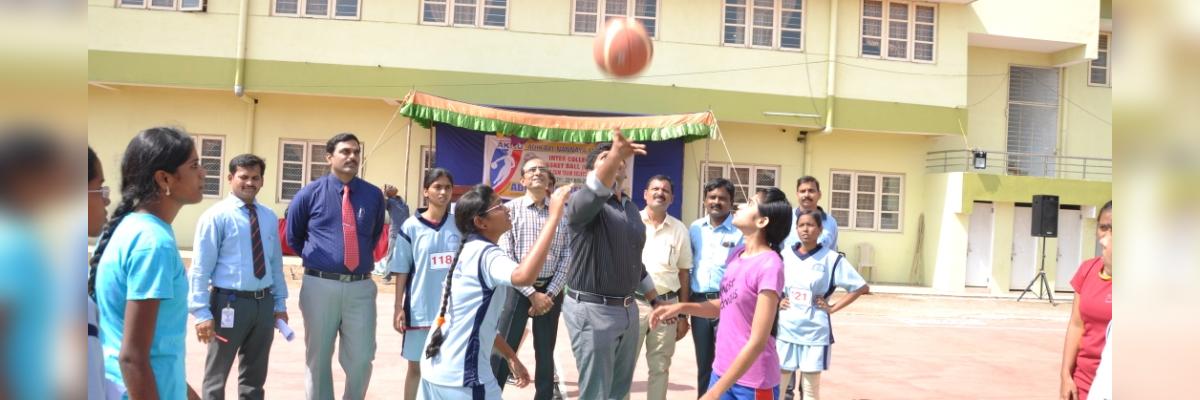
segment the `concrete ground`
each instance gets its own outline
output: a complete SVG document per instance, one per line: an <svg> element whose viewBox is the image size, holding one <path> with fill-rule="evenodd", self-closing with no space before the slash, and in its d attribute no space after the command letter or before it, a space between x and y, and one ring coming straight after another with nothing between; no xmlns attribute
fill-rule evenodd
<svg viewBox="0 0 1200 400"><path fill-rule="evenodd" d="M821 392L825 399L1050 399L1056 397L1063 333L1070 310L1069 296L1055 308L1045 302L983 296L937 296L920 289L877 286L874 294L861 297L856 303L834 316L835 338L831 368L822 375ZM378 300L377 351L368 399L401 399L406 363L400 356L401 335L392 329L393 289L382 286ZM303 325L298 306L299 280L288 280L292 295L288 302L292 327L297 330L297 340L288 343L277 335L272 351L271 368L266 389L268 399L304 399L304 358ZM691 335L678 342L671 369L668 399L696 398L696 367ZM569 399L577 395L577 373L565 325L560 325L556 359ZM206 347L197 341L192 330L187 343L188 382L197 387L202 379ZM633 399L643 398L646 387L647 368L643 357L634 373ZM534 397L532 385L524 389L509 387L504 398L527 399ZM530 341L518 351L532 374L534 356ZM334 356L334 377L339 397L343 375ZM227 389L230 398L236 398L236 378L232 378Z"/></svg>

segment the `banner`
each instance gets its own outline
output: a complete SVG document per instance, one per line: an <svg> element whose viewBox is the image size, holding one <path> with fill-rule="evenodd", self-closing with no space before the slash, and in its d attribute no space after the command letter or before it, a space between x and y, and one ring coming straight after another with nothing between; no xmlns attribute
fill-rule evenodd
<svg viewBox="0 0 1200 400"><path fill-rule="evenodd" d="M456 186L471 185L483 182L490 184L491 159L514 156L510 152L499 157L492 156L496 150L485 151L486 144L489 139L495 138L494 134L439 123L435 123L435 166L446 168L453 174ZM657 142L643 142L650 156L634 156L636 168L630 175L632 179L627 180L626 189L639 208L644 207L643 192L647 180L652 176L661 174L673 178L675 186L675 199L667 212L677 218L681 217L681 205L686 201L696 201L694 195L683 191L684 140L678 139ZM578 164L581 170L591 145L584 144L585 149L575 154L576 160L546 159L550 163ZM571 182L582 183L585 173L575 172L574 180L568 176L569 172L551 167L560 183ZM509 183L519 183L519 164L516 158L511 158L507 161L516 168ZM557 142L535 142L540 144L544 143L556 146L565 143ZM523 145L521 159L525 158ZM419 193L420 181L415 190ZM517 192L523 193L523 188ZM629 190L630 185L635 189Z"/></svg>
<svg viewBox="0 0 1200 400"><path fill-rule="evenodd" d="M597 144L591 143L584 144L578 143L550 142L487 134L484 143L482 176L487 177L487 181L502 198L510 199L524 195L525 188L521 183L523 174L522 167L527 159L541 158L554 174L558 187L567 183L583 185L587 174L586 162L587 156ZM630 159L626 164L625 177L634 177L634 159ZM626 193L633 193L631 179L625 179L624 186Z"/></svg>

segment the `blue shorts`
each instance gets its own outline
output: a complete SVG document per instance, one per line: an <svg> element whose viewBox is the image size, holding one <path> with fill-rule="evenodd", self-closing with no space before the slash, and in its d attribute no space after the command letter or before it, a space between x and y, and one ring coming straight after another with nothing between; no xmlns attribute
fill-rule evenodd
<svg viewBox="0 0 1200 400"><path fill-rule="evenodd" d="M415 330L412 329L404 331L402 343L402 357L409 361L420 362L424 353L426 340L429 333L429 329L419 329Z"/></svg>
<svg viewBox="0 0 1200 400"><path fill-rule="evenodd" d="M483 386L463 387L445 386L432 383L424 379L421 379L417 395L417 399L436 400L482 400L501 399L501 389L494 383Z"/></svg>
<svg viewBox="0 0 1200 400"><path fill-rule="evenodd" d="M720 395L719 400L779 400L779 385L769 389L759 389L735 384L728 390ZM709 386L714 385L721 377L714 372L711 376Z"/></svg>
<svg viewBox="0 0 1200 400"><path fill-rule="evenodd" d="M831 345L805 345L790 343L778 339L776 342L782 370L797 372L820 372L829 369L831 354Z"/></svg>

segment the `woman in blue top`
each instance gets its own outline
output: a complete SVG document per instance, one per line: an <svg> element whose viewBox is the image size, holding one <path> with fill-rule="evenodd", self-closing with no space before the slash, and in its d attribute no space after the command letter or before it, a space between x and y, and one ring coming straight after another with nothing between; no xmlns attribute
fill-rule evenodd
<svg viewBox="0 0 1200 400"><path fill-rule="evenodd" d="M57 343L60 309L67 308L67 301L77 301L73 291L65 296L59 294L53 278L55 268L51 267L46 245L59 243L49 240L39 220L53 212L62 212L52 205L71 194L64 194L75 164L67 161L67 151L62 149L51 131L31 126L9 126L0 131L0 399L19 400L36 400L58 398L68 391L55 385L54 361L58 359L55 348L65 347Z"/></svg>
<svg viewBox="0 0 1200 400"><path fill-rule="evenodd" d="M420 362L422 350L430 328L435 319L443 282L451 268L453 257L462 242L462 236L453 219L455 214L449 211L452 192L454 187L453 177L449 171L443 168L433 168L425 174L423 181L424 195L429 207L420 209L402 224L398 237L390 255L389 271L398 275L396 282L394 318L394 329L403 334L401 355L408 363L405 385L405 400L415 400L421 376Z"/></svg>
<svg viewBox="0 0 1200 400"><path fill-rule="evenodd" d="M833 249L824 248L818 241L822 233L822 223L825 219L824 213L818 209L798 212L795 228L799 241L783 250L785 298L781 302L778 323L777 349L780 359L782 373L781 382L789 382L794 373L799 371L801 391L805 400L815 400L819 398L819 381L821 371L828 369L831 355L830 350L833 340L830 315L844 308L869 291L869 287L852 265ZM849 293L834 305L828 302L836 287L841 287Z"/></svg>
<svg viewBox="0 0 1200 400"><path fill-rule="evenodd" d="M433 332L429 336L422 364L423 374L418 395L422 399L440 400L477 399L500 399L501 392L490 364L493 346L509 363L510 369L522 387L528 383L529 375L503 337L497 335L497 324L508 290L495 290L500 287L528 286L533 283L546 258L563 214L565 202L570 192L571 184L560 188L551 195L549 216L532 248L519 264L510 258L495 243L501 235L512 228L509 212L498 195L488 185L476 185L461 197L456 208L456 226L467 236L454 257L453 271L447 278Z"/></svg>
<svg viewBox="0 0 1200 400"><path fill-rule="evenodd" d="M185 338L187 327L187 285L186 274L170 224L184 205L197 203L202 199L203 173L192 138L177 128L157 127L142 131L127 145L121 165L121 200L102 232L90 262L89 291L96 299L100 312L100 327L106 378L115 382L123 382L129 399L200 399L185 381Z"/></svg>

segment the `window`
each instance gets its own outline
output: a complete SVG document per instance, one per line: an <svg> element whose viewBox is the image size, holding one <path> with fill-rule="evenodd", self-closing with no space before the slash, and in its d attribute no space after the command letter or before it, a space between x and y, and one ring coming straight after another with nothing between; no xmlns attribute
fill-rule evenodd
<svg viewBox="0 0 1200 400"><path fill-rule="evenodd" d="M204 171L204 187L202 192L205 197L221 197L221 184L223 176L222 172L224 164L224 138L220 136L198 135L192 135L196 149L199 156L201 166Z"/></svg>
<svg viewBox="0 0 1200 400"><path fill-rule="evenodd" d="M803 26L804 0L748 0L752 3L747 5L747 0L725 0L724 13L723 44L728 45L778 49L803 50Z"/></svg>
<svg viewBox="0 0 1200 400"><path fill-rule="evenodd" d="M572 31L579 34L595 34L604 23L614 18L634 18L643 24L647 32L653 38L657 38L657 12L659 8L659 0L574 0Z"/></svg>
<svg viewBox="0 0 1200 400"><path fill-rule="evenodd" d="M1089 85L1098 86L1110 86L1111 73L1110 50L1111 33L1104 32L1100 34L1098 42L1098 51L1097 58L1089 63Z"/></svg>
<svg viewBox="0 0 1200 400"><path fill-rule="evenodd" d="M706 163L704 167L705 175L703 181L707 182L712 179L719 178L725 178L731 181L735 187L735 192L732 197L734 205L747 202L747 196L753 195L759 188L778 187L779 166L773 166L738 164L728 164ZM702 192L699 197L702 203L704 195Z"/></svg>
<svg viewBox="0 0 1200 400"><path fill-rule="evenodd" d="M903 195L903 176L895 174L841 171L834 171L831 175L831 184L829 189L830 201L830 212L837 221L838 227L856 230L894 232L900 232Z"/></svg>
<svg viewBox="0 0 1200 400"><path fill-rule="evenodd" d="M507 25L507 0L423 0L422 23L427 24L462 26L468 26L504 29Z"/></svg>
<svg viewBox="0 0 1200 400"><path fill-rule="evenodd" d="M428 171L435 167L436 148L432 146L421 146L421 174L419 179L423 180ZM418 193L420 207L427 207L427 201L421 193Z"/></svg>
<svg viewBox="0 0 1200 400"><path fill-rule="evenodd" d="M1010 66L1007 117L1007 149L1009 153L1007 163L1008 173L1012 175L1039 176L1051 176L1055 169L1053 156L1056 152L1058 121L1059 77L1057 68L1047 68Z"/></svg>
<svg viewBox="0 0 1200 400"><path fill-rule="evenodd" d="M206 0L117 0L117 6L123 8L144 8L160 10L197 11L202 12L206 10Z"/></svg>
<svg viewBox="0 0 1200 400"><path fill-rule="evenodd" d="M935 58L935 48L937 7L933 4L878 0L863 0L861 28L861 55L865 57L883 58L893 60L902 60L926 63L932 63Z"/></svg>
<svg viewBox="0 0 1200 400"><path fill-rule="evenodd" d="M325 175L329 172L329 166L326 160L325 141L306 141L286 140L281 142L280 161L280 184L278 196L280 200L291 200L304 185Z"/></svg>
<svg viewBox="0 0 1200 400"><path fill-rule="evenodd" d="M274 0L273 15L280 16L306 17L313 18L354 19L358 19L361 0Z"/></svg>

